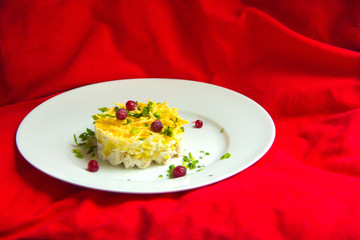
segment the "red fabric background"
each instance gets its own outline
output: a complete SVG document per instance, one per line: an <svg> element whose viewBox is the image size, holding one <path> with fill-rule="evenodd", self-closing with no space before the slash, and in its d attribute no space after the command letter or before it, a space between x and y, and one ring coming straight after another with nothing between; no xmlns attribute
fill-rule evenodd
<svg viewBox="0 0 360 240"><path fill-rule="evenodd" d="M1 148L0 167L0 237L7 239L273 239L360 239L360 233L360 49L360 3L355 0L318 0L308 1L212 0L174 1L156 0L134 1L48 1L2 0L0 4L0 141ZM58 93L87 84L112 80L140 77L159 77L189 79L223 86L248 96L263 106L274 119L277 131L275 142L269 152L253 166L231 178L209 186L185 192L154 195L120 194L91 190L68 184L52 178L34 168L20 155L15 142L16 130L23 118L37 105Z"/></svg>

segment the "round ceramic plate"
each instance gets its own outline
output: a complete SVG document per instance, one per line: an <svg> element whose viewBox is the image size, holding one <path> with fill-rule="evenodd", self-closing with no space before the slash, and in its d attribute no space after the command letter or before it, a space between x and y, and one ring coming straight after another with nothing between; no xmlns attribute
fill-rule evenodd
<svg viewBox="0 0 360 240"><path fill-rule="evenodd" d="M41 104L27 115L18 128L16 139L18 149L26 160L36 168L53 177L70 183L89 188L116 192L133 193L161 193L187 190L204 186L220 181L240 172L256 162L266 153L273 143L275 136L275 126L269 114L257 103L245 96L234 91L214 85L192 81L171 79L131 79L99 83L77 88L56 96ZM167 102L170 107L178 107L180 116L191 122L185 126L185 133L183 141L184 154L190 153L199 161L198 168L188 171L186 176L178 178L170 178L167 171L170 164L180 165L184 159L180 157L174 159L167 165L160 165L152 164L148 169L126 169L122 166L111 166L108 162L100 161L100 168L98 172L90 172L86 170L88 161L97 157L86 156L81 159L77 158L72 151L76 146L73 139L74 134L78 135L88 128L94 131L92 115L99 112L97 108L114 106L114 102L126 102L126 100ZM190 123L200 118L204 123L203 128L196 128ZM230 154L230 158L220 159L226 153Z"/></svg>

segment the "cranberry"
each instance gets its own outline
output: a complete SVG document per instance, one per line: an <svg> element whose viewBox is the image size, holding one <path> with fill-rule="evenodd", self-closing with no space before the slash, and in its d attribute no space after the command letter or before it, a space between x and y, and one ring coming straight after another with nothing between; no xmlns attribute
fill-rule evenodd
<svg viewBox="0 0 360 240"><path fill-rule="evenodd" d="M126 102L126 108L128 111L132 111L135 110L135 107L136 109L137 105L135 101L130 100Z"/></svg>
<svg viewBox="0 0 360 240"><path fill-rule="evenodd" d="M203 122L201 120L197 120L196 122L195 120L195 127L197 128L201 128L203 126Z"/></svg>
<svg viewBox="0 0 360 240"><path fill-rule="evenodd" d="M175 178L182 177L186 175L186 168L183 166L179 165L175 167L172 172L172 176Z"/></svg>
<svg viewBox="0 0 360 240"><path fill-rule="evenodd" d="M156 119L158 120L156 120L153 122L152 122L151 126L151 130L154 132L160 132L162 130L163 126L163 125L160 120Z"/></svg>
<svg viewBox="0 0 360 240"><path fill-rule="evenodd" d="M97 172L99 168L99 165L97 161L95 160L90 160L88 164L88 170L91 172Z"/></svg>
<svg viewBox="0 0 360 240"><path fill-rule="evenodd" d="M116 111L116 115L117 119L122 120L126 119L127 117L127 111L125 109L121 108Z"/></svg>

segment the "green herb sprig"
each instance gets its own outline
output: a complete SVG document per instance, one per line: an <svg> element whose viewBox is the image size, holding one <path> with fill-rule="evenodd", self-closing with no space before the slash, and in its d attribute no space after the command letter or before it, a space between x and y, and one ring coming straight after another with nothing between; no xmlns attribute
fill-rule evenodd
<svg viewBox="0 0 360 240"><path fill-rule="evenodd" d="M96 141L95 132L88 128L87 128L85 132L81 133L77 138L76 134L73 135L74 141L77 147L81 148L82 150L86 151L86 153L93 157L95 156L97 146ZM77 158L83 158L84 157L82 153L83 152L78 149L73 149L73 152Z"/></svg>

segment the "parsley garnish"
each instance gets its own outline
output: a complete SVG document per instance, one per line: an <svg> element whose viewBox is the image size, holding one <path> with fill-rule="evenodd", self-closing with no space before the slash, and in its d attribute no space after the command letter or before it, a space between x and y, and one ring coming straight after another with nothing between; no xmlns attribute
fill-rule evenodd
<svg viewBox="0 0 360 240"><path fill-rule="evenodd" d="M153 103L154 102L149 101L147 106L143 107L143 110L141 114L143 117L148 117L149 115L149 113L152 107Z"/></svg>
<svg viewBox="0 0 360 240"><path fill-rule="evenodd" d="M199 163L199 161L195 159L191 153L190 151L188 154L188 156L184 155L183 158L183 164L182 164L183 166L192 170L196 168L198 163Z"/></svg>
<svg viewBox="0 0 360 240"><path fill-rule="evenodd" d="M98 108L98 110L101 110L99 111L104 112L108 110L108 108L106 107L101 107L103 108Z"/></svg>
<svg viewBox="0 0 360 240"><path fill-rule="evenodd" d="M142 113L128 113L128 116L131 116L136 118L140 118L142 115Z"/></svg>
<svg viewBox="0 0 360 240"><path fill-rule="evenodd" d="M132 134L134 134L138 132L140 130L136 128L132 128L130 132Z"/></svg>
<svg viewBox="0 0 360 240"><path fill-rule="evenodd" d="M122 125L126 125L131 123L130 122L129 118L126 118L126 123Z"/></svg>
<svg viewBox="0 0 360 240"><path fill-rule="evenodd" d="M167 136L172 137L173 135L173 128L169 126L164 130L162 131L162 135L163 134Z"/></svg>
<svg viewBox="0 0 360 240"><path fill-rule="evenodd" d="M161 117L159 113L157 112L156 111L153 115L158 119L161 119Z"/></svg>
<svg viewBox="0 0 360 240"><path fill-rule="evenodd" d="M172 177L172 172L175 167L175 166L173 163L171 166L170 164L168 171L167 170L169 177Z"/></svg>
<svg viewBox="0 0 360 240"><path fill-rule="evenodd" d="M78 140L75 134L74 135L74 141L76 145L84 150L88 150L87 151L86 153L92 156L92 157L95 156L96 148L97 147L96 142L95 132L88 128L87 128L85 132L81 133L78 137L80 139L80 143ZM75 156L79 158L81 158L83 157L82 152L78 149L73 149L73 153L75 153Z"/></svg>
<svg viewBox="0 0 360 240"><path fill-rule="evenodd" d="M76 157L81 158L83 158L84 157L82 153L79 149L73 149L73 153L74 153Z"/></svg>
<svg viewBox="0 0 360 240"><path fill-rule="evenodd" d="M171 117L170 120L176 123L177 121L178 123L178 119L177 117L174 121Z"/></svg>
<svg viewBox="0 0 360 240"><path fill-rule="evenodd" d="M188 155L184 155L183 158L182 166L190 170L195 170L196 168L196 172L198 172L204 170L205 166L203 165L199 165L199 160L195 159L191 152L189 152ZM168 174L167 174L171 179L172 175L172 172L175 167L175 166L173 163L171 166L170 164L168 171L167 169ZM203 151L200 151L200 153L207 154ZM202 159L203 156L199 158ZM208 153L207 155L209 155Z"/></svg>
<svg viewBox="0 0 360 240"><path fill-rule="evenodd" d="M220 159L220 160L227 159L231 157L231 154L229 153L225 153Z"/></svg>
<svg viewBox="0 0 360 240"><path fill-rule="evenodd" d="M103 118L107 117L111 117L116 118L116 115L106 114L99 114L97 115Z"/></svg>

